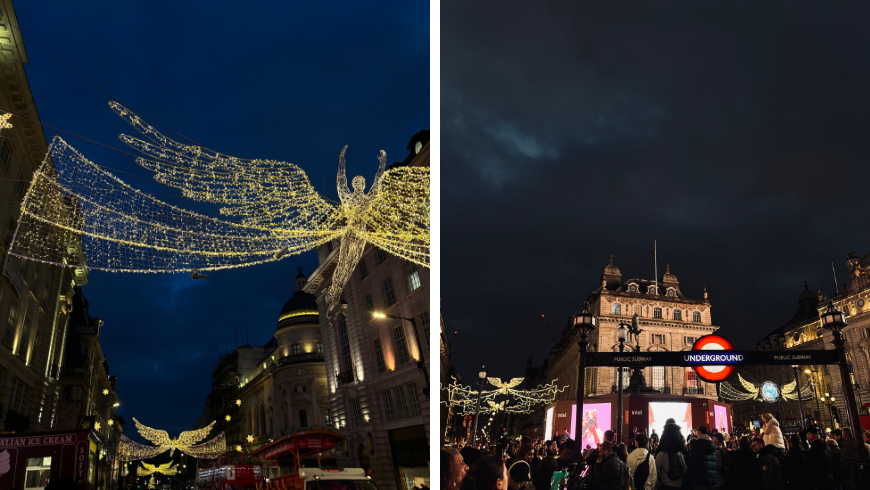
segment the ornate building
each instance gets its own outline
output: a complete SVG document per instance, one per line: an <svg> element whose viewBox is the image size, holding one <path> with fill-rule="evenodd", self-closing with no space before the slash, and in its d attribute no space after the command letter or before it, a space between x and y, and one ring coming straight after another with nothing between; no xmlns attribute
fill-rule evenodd
<svg viewBox="0 0 870 490"><path fill-rule="evenodd" d="M325 357L331 418L340 432L348 438L348 452L339 455L339 465L366 468L381 490L407 489L425 484L430 487L428 454L430 445L428 388L429 380L429 270L369 245L342 294L342 302L347 305L332 321L327 318L327 306L324 294L331 284L339 250L337 242L318 247L320 265L310 277L305 290L317 295ZM404 161L392 165L429 166L429 131L421 131L413 136L408 145L409 155ZM386 317L374 317L373 312L385 313Z"/></svg>
<svg viewBox="0 0 870 490"><path fill-rule="evenodd" d="M617 351L616 330L621 322L630 323L633 315L638 314L642 332L639 344L642 351L689 351L697 338L714 332L720 327L712 325L710 304L705 287L702 299L690 299L683 294L676 276L671 273L668 264L661 280L632 279L622 280L621 271L614 265L612 256L600 280L600 286L588 298L590 310L599 317L599 328L595 329L590 338L590 351ZM559 385L567 385L568 389L560 393L557 400L576 400L576 384L579 359L577 344L579 337L573 333L568 324L563 331L561 340L551 351L534 384L559 379ZM716 397L716 385L700 381L691 368L652 366L643 370L648 385L664 393ZM605 394L616 391L617 368L591 368L587 371L586 386L587 395ZM624 368L623 385L628 386L630 373L629 368ZM626 351L636 343L626 343Z"/></svg>

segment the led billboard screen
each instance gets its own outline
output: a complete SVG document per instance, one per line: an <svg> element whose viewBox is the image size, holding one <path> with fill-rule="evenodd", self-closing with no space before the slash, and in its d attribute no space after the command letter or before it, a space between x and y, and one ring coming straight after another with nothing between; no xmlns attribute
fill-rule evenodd
<svg viewBox="0 0 870 490"><path fill-rule="evenodd" d="M588 446L595 448L597 443L604 442L604 432L611 429L611 422L612 418L611 409L611 403L584 403L583 408L582 439L582 446L584 449Z"/></svg>
<svg viewBox="0 0 870 490"><path fill-rule="evenodd" d="M691 406L689 403L677 402L649 402L649 422L650 434L654 428L656 432L661 438L666 420L670 418L674 419L677 425L679 425L684 436L688 433L687 429L692 427Z"/></svg>

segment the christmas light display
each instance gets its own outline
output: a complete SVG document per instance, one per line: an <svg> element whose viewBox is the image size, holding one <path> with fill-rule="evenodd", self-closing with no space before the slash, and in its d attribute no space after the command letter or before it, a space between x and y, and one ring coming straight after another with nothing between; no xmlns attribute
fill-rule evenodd
<svg viewBox="0 0 870 490"><path fill-rule="evenodd" d="M488 378L489 382L495 386L495 390L484 391L480 394L481 404L480 413L488 414L503 411L509 413L530 413L539 405L552 403L555 399L557 394L566 390L567 386L557 386L558 379L554 379L551 383L541 385L531 390L517 390L513 388L522 383L523 378L514 378L505 384L498 378ZM452 407L462 413L474 413L477 409L478 392L470 387L461 385L455 380L449 385L441 385L441 389L446 390L448 395L446 400L440 402ZM500 401L496 398L504 398Z"/></svg>
<svg viewBox="0 0 870 490"><path fill-rule="evenodd" d="M10 113L3 113L5 114L0 114L0 130L13 127L11 123L8 122L8 119L13 115Z"/></svg>
<svg viewBox="0 0 870 490"><path fill-rule="evenodd" d="M727 381L720 383L719 392L723 399L733 402L760 399L769 403L775 402L777 398L770 389L770 385L776 388L775 384L769 381L763 382L756 382L745 379L742 374L738 373L737 377L739 382L745 391L743 391L733 386ZM804 387L799 394L796 391L796 381L793 381L783 386L778 395L785 400L797 401L800 396L800 400L811 400L814 396L814 392L811 385ZM767 386L767 392L761 391ZM747 374L747 377L752 377Z"/></svg>
<svg viewBox="0 0 870 490"><path fill-rule="evenodd" d="M140 467L137 468L137 476L146 476L158 473L171 476L177 474L178 470L178 466L174 466L175 462L172 461L161 465L155 465L143 462Z"/></svg>
<svg viewBox="0 0 870 490"><path fill-rule="evenodd" d="M123 435L119 445L119 458L124 461L130 461L147 459L168 451L173 455L176 450L201 459L212 459L226 452L226 440L223 432L212 439L197 445L209 434L215 422L213 422L206 427L192 431L182 432L177 439L171 439L166 431L153 429L142 424L137 419L133 418L136 427L140 435L155 446L146 446L135 442Z"/></svg>
<svg viewBox="0 0 870 490"><path fill-rule="evenodd" d="M240 159L197 146L180 144L164 136L114 100L110 107L146 137L147 141L121 134L122 141L144 155L135 162L155 173L154 181L182 190L183 196L202 202L221 204L220 214L235 219L231 221L212 218L175 207L137 190L83 156L58 136L53 140L42 166L36 171L22 205L22 214L10 248L11 255L54 264L119 272L177 272L202 271L254 265L297 254L333 240L341 241L336 268L328 294L331 307L336 305L343 287L357 264L367 242L393 254L427 267L429 263L429 167L400 167L386 171L386 153L378 155L379 167L369 193L365 193L365 179L357 175L348 189L345 167L345 147L340 154L337 185L340 202L336 206L318 194L301 168L286 162Z"/></svg>

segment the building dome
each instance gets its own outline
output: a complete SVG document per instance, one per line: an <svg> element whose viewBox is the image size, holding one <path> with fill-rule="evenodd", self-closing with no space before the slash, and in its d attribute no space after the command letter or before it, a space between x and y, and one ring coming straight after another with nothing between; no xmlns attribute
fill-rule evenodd
<svg viewBox="0 0 870 490"><path fill-rule="evenodd" d="M859 266L863 268L870 266L870 253L868 253L859 260Z"/></svg>
<svg viewBox="0 0 870 490"><path fill-rule="evenodd" d="M303 288L307 282L307 278L301 271L301 266L299 272L295 279L296 288L292 297L285 303L280 312L278 321L279 325L292 318L308 316L310 315L317 316L319 313L315 295L305 292Z"/></svg>
<svg viewBox="0 0 870 490"><path fill-rule="evenodd" d="M622 276L620 271L617 267L613 265L613 256L611 253L609 261L609 265L605 268L604 273L604 275Z"/></svg>
<svg viewBox="0 0 870 490"><path fill-rule="evenodd" d="M669 267L669 263L667 264L666 265L666 272L664 276L663 277L663 281L661 282L668 283L678 283L677 277L674 275L670 273Z"/></svg>
<svg viewBox="0 0 870 490"><path fill-rule="evenodd" d="M800 294L799 298L799 302L802 302L806 300L818 302L818 298L817 294L809 290L807 282L805 280L804 285L804 291Z"/></svg>

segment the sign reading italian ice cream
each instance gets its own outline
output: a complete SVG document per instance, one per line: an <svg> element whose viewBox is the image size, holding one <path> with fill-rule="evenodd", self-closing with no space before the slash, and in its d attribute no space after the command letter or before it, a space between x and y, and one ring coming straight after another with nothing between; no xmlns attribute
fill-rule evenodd
<svg viewBox="0 0 870 490"><path fill-rule="evenodd" d="M88 475L88 458L79 456L88 454L89 440L87 431L41 433L27 434L11 434L5 437L0 437L0 490L19 490L25 488L25 481L38 482L39 486L43 486L52 478L61 476L71 478L77 482L86 480Z"/></svg>

